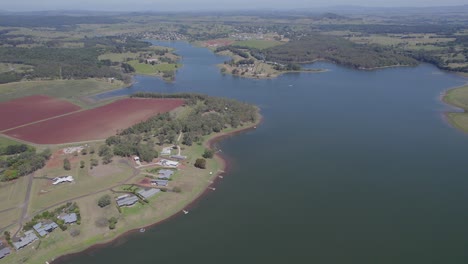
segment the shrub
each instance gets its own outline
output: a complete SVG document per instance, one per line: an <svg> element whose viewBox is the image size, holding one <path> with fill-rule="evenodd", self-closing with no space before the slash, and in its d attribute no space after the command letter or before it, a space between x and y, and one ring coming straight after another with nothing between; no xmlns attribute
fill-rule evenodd
<svg viewBox="0 0 468 264"><path fill-rule="evenodd" d="M214 151L210 149L205 149L205 150L202 156L204 156L202 157L206 159L210 158L213 158L214 154Z"/></svg>
<svg viewBox="0 0 468 264"><path fill-rule="evenodd" d="M103 195L98 201L98 206L100 206L102 208L106 206L111 204L111 198L110 196L106 194L107 195Z"/></svg>
<svg viewBox="0 0 468 264"><path fill-rule="evenodd" d="M109 229L115 229L115 225L116 225L118 221L117 218L113 217L111 217L108 221Z"/></svg>
<svg viewBox="0 0 468 264"><path fill-rule="evenodd" d="M71 170L71 166L70 162L66 157L63 161L63 168L66 170Z"/></svg>
<svg viewBox="0 0 468 264"><path fill-rule="evenodd" d="M206 159L200 158L198 159L197 159L194 165L196 167L202 169L206 169Z"/></svg>

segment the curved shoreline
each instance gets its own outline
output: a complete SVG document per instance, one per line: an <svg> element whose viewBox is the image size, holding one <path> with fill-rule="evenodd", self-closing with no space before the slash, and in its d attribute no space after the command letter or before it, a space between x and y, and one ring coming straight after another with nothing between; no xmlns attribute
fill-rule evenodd
<svg viewBox="0 0 468 264"><path fill-rule="evenodd" d="M74 252L73 251L57 257L49 262L51 264L66 263L67 260L73 257L81 254L85 254L90 251L107 247L114 244L118 244L118 241L123 239L127 236L138 232L142 228L148 229L154 227L172 219L173 218L182 214L179 210L178 212L156 222L136 228L125 231L115 237L97 243ZM213 148L215 144L226 138L234 136L250 130L256 129L256 127L263 122L263 115L262 117L258 111L257 121L239 129L227 132L221 132L214 135L202 144L206 147ZM212 179L213 183L210 185L216 184L219 175L228 171L231 166L228 158L218 152L216 152L213 158L220 163L221 171L214 173ZM208 188L209 184L204 190L191 201L183 207L190 209L202 199L206 194L210 193Z"/></svg>

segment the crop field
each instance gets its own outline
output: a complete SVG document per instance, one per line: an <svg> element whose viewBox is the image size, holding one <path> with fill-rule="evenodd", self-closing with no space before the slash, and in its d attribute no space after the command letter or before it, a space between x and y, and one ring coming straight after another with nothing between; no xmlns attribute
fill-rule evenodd
<svg viewBox="0 0 468 264"><path fill-rule="evenodd" d="M22 98L10 101L4 103L0 103L0 113L2 113L0 117L0 130L10 129L18 126L64 114L79 110L80 107L69 102L46 96L37 95Z"/></svg>
<svg viewBox="0 0 468 264"><path fill-rule="evenodd" d="M132 60L134 61L129 61L129 64L133 66L138 74L150 75L154 75L160 72L164 72L175 71L180 65L176 64L162 63L153 65L144 63L140 63L136 60Z"/></svg>
<svg viewBox="0 0 468 264"><path fill-rule="evenodd" d="M124 129L132 125L147 119L156 114L170 111L182 105L185 100L177 99L146 99L126 98L97 108L91 109L52 119L7 131L5 134L12 137L38 144L56 144L95 140L103 139L115 134L120 129Z"/></svg>

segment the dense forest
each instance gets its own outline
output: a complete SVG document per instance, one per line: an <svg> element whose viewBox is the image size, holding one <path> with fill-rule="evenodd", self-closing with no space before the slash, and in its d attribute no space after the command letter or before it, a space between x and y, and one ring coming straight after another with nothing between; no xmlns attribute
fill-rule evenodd
<svg viewBox="0 0 468 264"><path fill-rule="evenodd" d="M106 141L107 145L112 147L113 154L123 156L138 155L143 161L149 161L158 156L153 147L157 144L161 145L167 143L171 144L175 143L178 135L182 133L183 135L181 143L189 146L197 142L201 142L203 136L209 135L215 132L219 132L228 127L235 128L243 124L255 122L257 118L257 108L249 104L230 99L212 97L198 94L173 94L137 93L132 97L155 98L183 98L186 102L186 109L189 113L181 117L175 116L169 113L160 114L148 119L122 131L117 135L109 137Z"/></svg>
<svg viewBox="0 0 468 264"><path fill-rule="evenodd" d="M24 78L31 79L39 78L46 79L75 79L111 77L121 80L128 83L131 79L127 73L131 73L133 68L127 66L122 63L122 69L115 68L108 62L99 60L98 56L106 52L134 52L150 46L150 43L129 38L122 39L117 37L96 37L94 38L84 38L84 48L66 48L54 47L54 43L48 43L48 46L27 48L13 47L4 47L0 48L0 62L23 64L33 66L33 70L21 73L17 72L6 72L0 73L0 83L6 83L20 80Z"/></svg>
<svg viewBox="0 0 468 264"><path fill-rule="evenodd" d="M10 145L4 148L0 148L0 181L7 181L11 180L16 179L21 176L24 176L44 167L51 154L51 150L47 149L41 152L37 152L35 148L22 144L18 145Z"/></svg>
<svg viewBox="0 0 468 264"><path fill-rule="evenodd" d="M304 37L279 46L274 47L264 50L266 60L271 61L285 63L305 63L312 62L316 60L328 60L339 64L356 68L366 69L389 66L400 65L417 65L416 60L398 53L395 51L381 46L365 45L359 45L340 37L318 34Z"/></svg>

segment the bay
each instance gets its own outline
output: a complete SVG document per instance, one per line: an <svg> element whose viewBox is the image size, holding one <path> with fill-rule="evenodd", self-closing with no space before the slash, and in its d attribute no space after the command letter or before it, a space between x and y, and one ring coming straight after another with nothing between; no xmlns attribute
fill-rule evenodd
<svg viewBox="0 0 468 264"><path fill-rule="evenodd" d="M195 263L288 263L292 262L323 263L468 263L468 169L467 162L468 136L451 127L444 119L443 112L453 109L440 101L440 94L446 89L463 84L467 80L425 64L415 67L390 68L372 71L358 71L327 63L317 63L308 66L329 69L323 73L297 73L285 74L276 79L258 80L222 75L215 65L229 59L183 42L154 42L154 44L174 47L183 58L183 67L179 69L174 83L168 83L153 77L137 76L132 87L99 95L98 99L144 91L172 93L193 92L232 98L259 105L264 121L257 129L220 141L219 146L230 163L230 169L217 184L216 191L210 192L194 204L188 215L179 215L141 233L127 235L110 244L60 259L57 263Z"/></svg>

